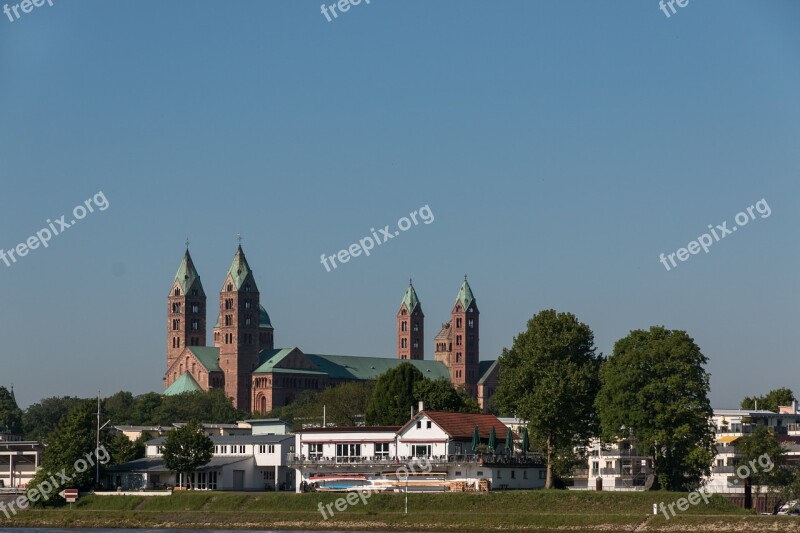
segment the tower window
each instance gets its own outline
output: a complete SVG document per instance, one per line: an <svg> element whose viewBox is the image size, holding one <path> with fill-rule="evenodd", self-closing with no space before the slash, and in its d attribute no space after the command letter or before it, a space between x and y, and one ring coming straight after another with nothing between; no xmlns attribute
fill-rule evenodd
<svg viewBox="0 0 800 533"><path fill-rule="evenodd" d="M462 344L462 336L460 335L456 335L456 346L461 346Z"/></svg>
<svg viewBox="0 0 800 533"><path fill-rule="evenodd" d="M193 321L192 319L191 326L192 330L197 331L199 330L199 320L195 319Z"/></svg>
<svg viewBox="0 0 800 533"><path fill-rule="evenodd" d="M173 319L172 324L173 327L171 328L175 331L176 331L180 329L180 319Z"/></svg>
<svg viewBox="0 0 800 533"><path fill-rule="evenodd" d="M475 328L474 327L474 319L470 318L468 321L468 327L471 329Z"/></svg>
<svg viewBox="0 0 800 533"><path fill-rule="evenodd" d="M227 286L227 291L233 291L233 286L230 282Z"/></svg>
<svg viewBox="0 0 800 533"><path fill-rule="evenodd" d="M401 348L407 348L407 339L403 338L402 340L401 338Z"/></svg>
<svg viewBox="0 0 800 533"><path fill-rule="evenodd" d="M180 289L176 287L174 291L174 295L176 296L180 296L181 294Z"/></svg>
<svg viewBox="0 0 800 533"><path fill-rule="evenodd" d="M200 310L200 308L199 304L192 304L192 313L197 314L199 314Z"/></svg>
<svg viewBox="0 0 800 533"><path fill-rule="evenodd" d="M401 330L402 332L406 332L407 330L407 320L406 322L405 320L401 322Z"/></svg>
<svg viewBox="0 0 800 533"><path fill-rule="evenodd" d="M245 292L250 292L251 288L249 283L245 284Z"/></svg>
<svg viewBox="0 0 800 533"><path fill-rule="evenodd" d="M245 300L245 309L250 309L251 307L251 300L247 299L249 300Z"/></svg>
<svg viewBox="0 0 800 533"><path fill-rule="evenodd" d="M417 349L418 347L419 349L419 343L418 339L415 339L413 344L413 348Z"/></svg>
<svg viewBox="0 0 800 533"><path fill-rule="evenodd" d="M414 322L413 329L414 332L418 332L419 330L419 324L418 322Z"/></svg>
<svg viewBox="0 0 800 533"><path fill-rule="evenodd" d="M461 328L462 326L462 320L459 316L459 318L456 318L456 328Z"/></svg>

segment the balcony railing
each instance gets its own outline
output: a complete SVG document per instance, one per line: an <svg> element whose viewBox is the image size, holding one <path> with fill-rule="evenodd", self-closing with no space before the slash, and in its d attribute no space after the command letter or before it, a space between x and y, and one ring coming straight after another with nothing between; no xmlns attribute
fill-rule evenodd
<svg viewBox="0 0 800 533"><path fill-rule="evenodd" d="M387 457L389 456L339 457L309 456L297 454L287 454L286 458L287 464L294 466L330 466L341 465L384 466L398 466L419 463L435 465L468 464L501 465L517 465L534 466L543 465L542 458L537 454L530 454L526 456L518 455L513 456L501 455L476 454L472 455L448 455L419 457L405 456Z"/></svg>
<svg viewBox="0 0 800 533"><path fill-rule="evenodd" d="M717 454L735 454L736 452L736 448L735 446L723 445L718 445L717 444L716 449Z"/></svg>
<svg viewBox="0 0 800 533"><path fill-rule="evenodd" d="M713 466L711 471L715 474L730 474L735 473L736 467L737 466Z"/></svg>

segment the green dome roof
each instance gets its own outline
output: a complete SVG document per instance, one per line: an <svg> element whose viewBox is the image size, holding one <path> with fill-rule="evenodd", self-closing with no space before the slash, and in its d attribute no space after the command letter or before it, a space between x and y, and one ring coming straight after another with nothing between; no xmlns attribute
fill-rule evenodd
<svg viewBox="0 0 800 533"><path fill-rule="evenodd" d="M268 313L264 307L260 305L259 308L259 327L267 327L272 328L271 320Z"/></svg>

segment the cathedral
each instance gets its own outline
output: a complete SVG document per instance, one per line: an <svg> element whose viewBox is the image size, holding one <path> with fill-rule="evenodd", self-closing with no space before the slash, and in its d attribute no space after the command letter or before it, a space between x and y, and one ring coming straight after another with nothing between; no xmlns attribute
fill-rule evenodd
<svg viewBox="0 0 800 533"><path fill-rule="evenodd" d="M479 361L479 312L476 299L465 276L452 308L450 320L444 324L435 338L434 358L426 360L424 354L424 311L411 281L404 294L397 315L397 349L395 358L303 353L298 347L275 348L274 329L268 312L262 304L255 278L240 244L219 292L219 307L213 332L214 347L207 346L206 296L197 270L187 247L169 293L167 315L167 369L164 377L165 395L216 388L223 389L236 408L242 411L264 413L289 404L304 390L318 390L353 380L374 380L381 374L403 362L411 363L430 379L444 378L476 399L482 409L487 410L498 381L498 361Z"/></svg>

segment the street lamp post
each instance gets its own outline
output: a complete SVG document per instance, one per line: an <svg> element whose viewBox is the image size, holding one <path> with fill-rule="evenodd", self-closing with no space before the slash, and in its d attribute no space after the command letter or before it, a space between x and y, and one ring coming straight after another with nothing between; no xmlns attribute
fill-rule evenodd
<svg viewBox="0 0 800 533"><path fill-rule="evenodd" d="M408 512L408 484L409 476L407 472L405 478L406 483L405 492L405 513L407 516Z"/></svg>

